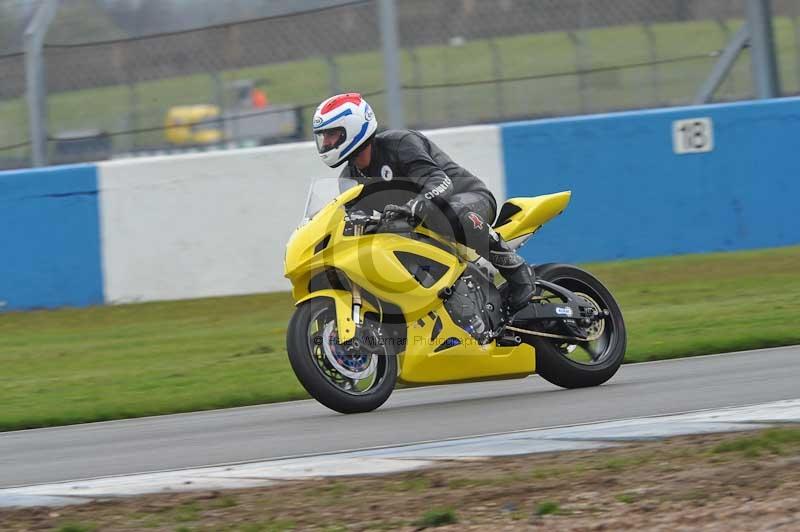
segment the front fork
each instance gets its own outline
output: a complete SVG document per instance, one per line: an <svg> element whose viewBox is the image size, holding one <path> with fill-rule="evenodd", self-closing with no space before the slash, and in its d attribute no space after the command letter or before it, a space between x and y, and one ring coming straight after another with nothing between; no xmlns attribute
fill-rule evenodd
<svg viewBox="0 0 800 532"><path fill-rule="evenodd" d="M362 303L360 286L354 283L351 283L352 289L351 288L352 296L352 319L355 325L356 330L360 329L362 324L361 319L361 309ZM364 226L360 224L355 224L353 228L354 230L354 236L358 237L363 235Z"/></svg>
<svg viewBox="0 0 800 532"><path fill-rule="evenodd" d="M353 283L350 291L333 288L325 289L312 292L296 302L296 305L315 298L324 297L331 299L334 303L335 309L338 339L341 344L353 339L363 324L362 313L363 302L360 287ZM359 235L363 234L363 226L356 224L354 228L354 234ZM374 311L371 305L367 304L366 311Z"/></svg>

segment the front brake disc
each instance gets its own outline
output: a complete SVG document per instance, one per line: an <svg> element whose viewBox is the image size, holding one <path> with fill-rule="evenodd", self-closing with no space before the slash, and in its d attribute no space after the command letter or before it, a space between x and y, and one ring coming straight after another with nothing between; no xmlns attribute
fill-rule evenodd
<svg viewBox="0 0 800 532"><path fill-rule="evenodd" d="M322 347L326 358L336 371L348 378L355 380L361 380L370 377L377 370L377 356L357 347L359 343L342 344L338 343L338 336L334 329L336 324L332 321L326 324L323 330L323 338Z"/></svg>

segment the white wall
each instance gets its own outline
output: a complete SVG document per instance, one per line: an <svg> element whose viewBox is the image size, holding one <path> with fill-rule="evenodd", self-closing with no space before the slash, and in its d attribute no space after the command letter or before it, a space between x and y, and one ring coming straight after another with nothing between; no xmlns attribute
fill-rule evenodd
<svg viewBox="0 0 800 532"><path fill-rule="evenodd" d="M99 165L100 209L105 298L108 303L177 299L255 293L289 289L289 284L282 276L285 244L300 219L311 177L337 176L338 171L327 168L319 159L311 142L242 150L106 162ZM499 128L491 125L429 132L432 139L461 164L483 178L500 199L504 194Z"/></svg>

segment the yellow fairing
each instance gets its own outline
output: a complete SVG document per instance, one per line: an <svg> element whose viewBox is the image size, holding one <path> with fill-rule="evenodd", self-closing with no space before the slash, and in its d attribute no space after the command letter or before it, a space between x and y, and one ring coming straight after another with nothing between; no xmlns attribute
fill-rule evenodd
<svg viewBox="0 0 800 532"><path fill-rule="evenodd" d="M487 345L481 346L468 334L451 320L447 312L443 309L435 314L442 322L441 332L432 340L436 320L429 316L424 319L422 325L416 322L410 323L407 332L406 352L399 359L400 366L399 381L410 384L422 384L440 382L474 380L485 378L518 377L530 374L535 371L535 351L530 345L525 344L515 347L499 347L493 342ZM461 343L438 352L434 351L450 338L457 338Z"/></svg>
<svg viewBox="0 0 800 532"><path fill-rule="evenodd" d="M284 275L293 283L293 300L298 301L308 294L308 280L327 267L334 267L334 261L332 256L334 239L340 239L344 229L344 205L359 195L364 186L356 186L346 191L322 209L309 221L295 230L287 244L284 266ZM326 237L330 240L321 253L316 250L317 246L322 246Z"/></svg>
<svg viewBox="0 0 800 532"><path fill-rule="evenodd" d="M285 274L293 283L293 295L296 301L308 294L308 282L313 276L327 268L334 268L345 273L350 281L382 300L390 301L400 306L408 320L415 320L442 303L437 295L440 290L453 284L464 270L465 266L458 257L433 244L394 234L383 233L357 237L344 235L343 205L358 195L363 186L358 186L347 191L318 213L305 225L297 229L289 241L285 261ZM426 288L419 284L402 264L396 254L404 252L421 255L437 262L448 269L432 286ZM321 245L327 239L327 245Z"/></svg>
<svg viewBox="0 0 800 532"><path fill-rule="evenodd" d="M338 329L338 337L341 342L345 342L353 338L355 334L355 325L352 318L352 310L353 300L352 293L344 290L326 289L310 293L296 302L297 305L309 300L320 297L324 297L332 299L335 305ZM363 301L360 316L363 321L366 312L379 312L379 310L374 308L370 303Z"/></svg>
<svg viewBox="0 0 800 532"><path fill-rule="evenodd" d="M557 193L529 198L513 198L508 200L504 206L510 205L520 210L504 220L500 219L495 227L496 231L507 241L531 234L537 230L545 223L562 212L570 201L571 191ZM503 210L501 208L501 219Z"/></svg>
<svg viewBox="0 0 800 532"><path fill-rule="evenodd" d="M287 245L284 263L284 274L293 284L293 298L297 305L315 297L329 297L335 302L338 334L342 342L350 340L355 334L355 328L352 319L352 293L342 290L322 290L311 293L309 289L309 280L326 268L326 261L332 261L332 257L319 253L315 249L326 238L332 239L333 234L341 234L344 226L344 214L343 205L357 196L363 187L359 186L348 190L322 209L307 223L296 230L291 237ZM329 244L325 249L332 250Z"/></svg>
<svg viewBox="0 0 800 532"><path fill-rule="evenodd" d="M327 269L334 268L344 273L351 282L381 300L391 302L399 306L408 321L415 321L443 304L438 296L439 291L454 284L466 266L458 257L436 245L395 234L376 234L357 237L344 235L345 226L343 205L358 196L363 187L357 186L345 192L315 215L310 221L296 230L288 242L285 260L285 275L292 283L294 301L301 301L310 294L309 283L314 277ZM424 287L414 279L400 261L397 254L403 252L420 255L437 262L446 268L442 276L429 287ZM347 323L338 322L340 332L348 330ZM344 334L339 341L347 341L349 334Z"/></svg>

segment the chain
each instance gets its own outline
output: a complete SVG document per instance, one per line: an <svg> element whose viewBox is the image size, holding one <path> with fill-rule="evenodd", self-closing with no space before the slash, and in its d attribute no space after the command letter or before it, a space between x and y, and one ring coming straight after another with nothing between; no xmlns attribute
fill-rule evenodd
<svg viewBox="0 0 800 532"><path fill-rule="evenodd" d="M586 342L590 342L596 340L602 336L602 333L587 337L588 338L573 337L555 334L536 331L532 331L511 326L508 326L504 329L530 335L550 338Z"/></svg>

